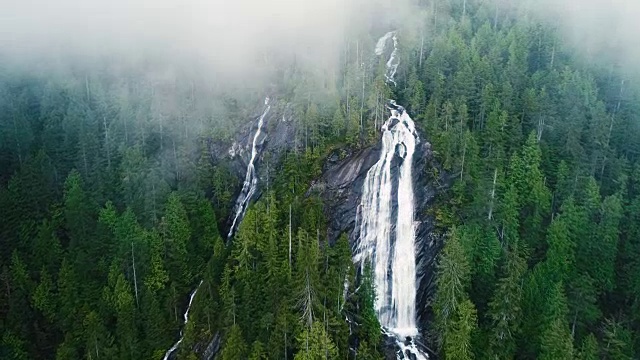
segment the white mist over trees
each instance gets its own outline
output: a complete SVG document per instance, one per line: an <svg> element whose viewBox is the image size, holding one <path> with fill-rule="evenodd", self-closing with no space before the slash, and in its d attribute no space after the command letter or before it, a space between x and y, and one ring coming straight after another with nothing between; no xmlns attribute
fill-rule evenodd
<svg viewBox="0 0 640 360"><path fill-rule="evenodd" d="M158 57L181 70L187 69L194 64L201 66L199 75L217 82L224 80L236 82L251 81L266 85L260 81L280 66L289 66L292 61L304 66L336 71L346 37L367 30L373 19L379 16L387 21L406 15L397 1L382 0L368 1L359 0L299 1L277 0L266 1L252 0L229 1L165 0L154 1L140 0L87 1L63 0L53 2L42 0L31 0L18 2L3 1L0 17L0 54L12 56L20 61L35 62L37 57L48 60L92 62L108 55L110 62L147 61ZM394 12L388 11L393 4Z"/></svg>
<svg viewBox="0 0 640 360"><path fill-rule="evenodd" d="M0 359L160 359L179 340L174 356L190 360L218 347L221 359L378 359L398 349L385 348L376 311L375 264L366 264L358 275L351 258L352 217L336 212L320 194L323 177L339 164L366 163L360 156L377 152L389 98L405 106L422 141L412 173L422 186L412 188L419 199L427 187L435 193L435 206L415 212L415 221L433 223L434 231L425 237L441 254L420 254L416 268L430 284L416 288L416 330L429 348L445 359L500 358L537 359L634 359L640 349L640 89L634 77L637 72L635 2L475 0L365 1L140 1L0 1ZM253 168L261 181L230 241L225 240L247 165L243 156L225 157L233 141L246 142L244 157L248 157L267 95L272 106L261 127L269 140L287 137L282 148L258 147ZM396 29L399 66L393 69L395 86L388 85L386 61L375 60L376 40ZM340 215L347 229L331 238L328 224Z"/></svg>

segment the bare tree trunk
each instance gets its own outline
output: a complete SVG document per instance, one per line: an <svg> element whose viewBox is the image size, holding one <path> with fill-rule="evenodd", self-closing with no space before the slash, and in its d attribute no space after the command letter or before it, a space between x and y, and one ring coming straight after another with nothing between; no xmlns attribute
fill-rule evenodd
<svg viewBox="0 0 640 360"><path fill-rule="evenodd" d="M461 182L463 180L464 168L466 152L466 140L463 149L462 159L461 168L460 178Z"/></svg>
<svg viewBox="0 0 640 360"><path fill-rule="evenodd" d="M313 301L313 297L312 290L310 282L310 277L308 269L305 273L305 298L304 302L303 315L306 319L306 324L310 330L313 323L313 306L312 308Z"/></svg>
<svg viewBox="0 0 640 360"><path fill-rule="evenodd" d="M91 101L91 97L89 83L88 77L89 76L85 75L85 84L87 100L89 102Z"/></svg>
<svg viewBox="0 0 640 360"><path fill-rule="evenodd" d="M374 127L377 132L378 126L378 116L379 98L380 93L376 91L376 101L374 113Z"/></svg>
<svg viewBox="0 0 640 360"><path fill-rule="evenodd" d="M177 151L175 142L175 138L173 141L173 146L174 162L175 160L174 166L176 181L178 181L180 180L180 176L179 172L178 163Z"/></svg>
<svg viewBox="0 0 640 360"><path fill-rule="evenodd" d="M488 220L490 220L492 219L493 207L495 195L497 179L497 169L498 171L497 167L494 172L494 176L493 185L491 193L491 197L490 202L488 216Z"/></svg>
<svg viewBox="0 0 640 360"><path fill-rule="evenodd" d="M545 124L544 119L544 117L540 115L539 118L537 130L537 141L540 143L543 132Z"/></svg>
<svg viewBox="0 0 640 360"><path fill-rule="evenodd" d="M324 317L323 321L326 333L329 334L328 325L328 320L326 314L326 296L325 294L324 300L323 319ZM328 359L328 346L326 337L327 336L323 337L323 341L325 349L325 359Z"/></svg>
<svg viewBox="0 0 640 360"><path fill-rule="evenodd" d="M84 172L85 177L88 177L88 166L86 150L86 146L84 141L81 141L82 145L81 147L82 151L83 162Z"/></svg>
<svg viewBox="0 0 640 360"><path fill-rule="evenodd" d="M292 206L290 203L289 210L289 269L291 272L292 260Z"/></svg>
<svg viewBox="0 0 640 360"><path fill-rule="evenodd" d="M365 71L363 66L362 83L362 97L361 102L360 121L360 129L361 133L364 133L363 115L364 110L365 94L365 82L366 76Z"/></svg>
<svg viewBox="0 0 640 360"><path fill-rule="evenodd" d="M556 40L554 38L554 43L552 48L552 52L550 62L550 69L554 69L553 68L555 57Z"/></svg>
<svg viewBox="0 0 640 360"><path fill-rule="evenodd" d="M146 144L146 140L145 125L143 122L140 127L141 137L142 144L142 148L143 156L146 156L146 150L145 152Z"/></svg>
<svg viewBox="0 0 640 360"><path fill-rule="evenodd" d="M350 120L350 92L349 94L350 88L349 80L348 78L349 74L347 72L346 77L347 75L346 86L346 106L347 120L347 124L349 124Z"/></svg>
<svg viewBox="0 0 640 360"><path fill-rule="evenodd" d="M134 285L136 301L137 306L139 307L139 299L138 292L137 279L135 263L134 249L134 245L132 240L131 245L132 265L133 269L134 281Z"/></svg>
<svg viewBox="0 0 640 360"><path fill-rule="evenodd" d="M419 68L423 67L422 66L423 55L424 45L424 33L422 33L421 36L421 43L419 59Z"/></svg>
<svg viewBox="0 0 640 360"><path fill-rule="evenodd" d="M110 150L109 138L109 134L105 116L103 116L103 124L105 132L105 146L107 154L107 159L108 169L112 168L111 167Z"/></svg>
<svg viewBox="0 0 640 360"><path fill-rule="evenodd" d="M625 80L622 80L618 100L616 106L614 109L613 113L610 118L610 124L606 143L605 150L609 147L612 133L613 126L615 121L615 118L620 108L624 88ZM600 177L602 180L607 159L606 152L602 164Z"/></svg>
<svg viewBox="0 0 640 360"><path fill-rule="evenodd" d="M305 152L308 151L308 123L305 122Z"/></svg>
<svg viewBox="0 0 640 360"><path fill-rule="evenodd" d="M284 338L284 350L285 360L287 360L287 334L286 329L285 327Z"/></svg>
<svg viewBox="0 0 640 360"><path fill-rule="evenodd" d="M359 65L360 58L359 45L359 40L356 40L356 63L358 67Z"/></svg>
<svg viewBox="0 0 640 360"><path fill-rule="evenodd" d="M438 8L436 3L438 2L434 0L432 3L433 5L434 21L433 19L434 32L437 32L437 12Z"/></svg>
<svg viewBox="0 0 640 360"><path fill-rule="evenodd" d="M612 132L612 130L615 118L620 108L621 104L621 100L623 95L624 89L625 80L622 80L620 89L619 96L616 106L613 113L611 117L608 135L606 144L607 148L609 146Z"/></svg>
<svg viewBox="0 0 640 360"><path fill-rule="evenodd" d="M125 144L128 144L128 120L127 122L128 116L123 116L123 120L125 140Z"/></svg>
<svg viewBox="0 0 640 360"><path fill-rule="evenodd" d="M14 136L18 152L18 157L20 166L22 167L22 162L23 164L22 158L22 154L21 147L18 134L18 129L16 120L16 116L15 113L13 117L12 115L13 120L14 130Z"/></svg>
<svg viewBox="0 0 640 360"><path fill-rule="evenodd" d="M163 131L163 117L161 113L160 112L159 116L160 138L160 149L163 150L163 140L164 136Z"/></svg>
<svg viewBox="0 0 640 360"><path fill-rule="evenodd" d="M156 193L155 182L152 182L152 218L155 225L157 223L157 219L156 214L157 214L156 209Z"/></svg>

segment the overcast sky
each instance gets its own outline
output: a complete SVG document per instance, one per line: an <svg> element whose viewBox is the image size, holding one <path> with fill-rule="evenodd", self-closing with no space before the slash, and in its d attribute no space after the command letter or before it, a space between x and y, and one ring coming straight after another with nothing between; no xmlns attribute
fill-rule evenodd
<svg viewBox="0 0 640 360"><path fill-rule="evenodd" d="M150 52L164 57L193 58L229 73L242 72L249 68L260 66L259 62L265 52L278 52L295 55L304 61L327 66L337 61L347 28L367 27L371 22L408 18L416 12L412 5L416 0L0 0L0 53L39 58L60 54L87 57L98 55L133 56ZM553 21L579 50L590 56L612 55L627 65L636 67L640 60L640 0L529 0L536 15Z"/></svg>
<svg viewBox="0 0 640 360"><path fill-rule="evenodd" d="M640 72L640 0L530 0L535 13L536 14L553 22L569 42L567 43L589 58L602 58L613 59L620 64L635 72Z"/></svg>
<svg viewBox="0 0 640 360"><path fill-rule="evenodd" d="M0 0L0 53L9 54L14 58L42 58L61 54L90 59L95 56L107 54L122 57L153 54L164 57L191 58L228 73L241 73L250 68L259 67L265 53L281 53L283 57L295 54L299 61L330 66L338 59L347 28L355 28L369 24L373 13L382 14L385 9L408 8L401 4L412 0L171 0Z"/></svg>

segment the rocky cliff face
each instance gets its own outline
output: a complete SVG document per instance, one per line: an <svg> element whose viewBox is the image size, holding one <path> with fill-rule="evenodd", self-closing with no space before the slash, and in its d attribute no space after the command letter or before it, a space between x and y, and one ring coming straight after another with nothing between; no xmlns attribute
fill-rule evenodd
<svg viewBox="0 0 640 360"><path fill-rule="evenodd" d="M271 99L272 108L265 117L263 130L257 141L259 156L257 164L261 165L264 154L270 153L272 158L277 158L283 151L294 147L296 131L293 120L293 111L287 104L276 99ZM232 140L226 141L209 141L208 146L211 159L214 165L222 161L228 162L231 166L233 172L239 179L243 178L250 159L253 139L258 127L258 121L263 111L263 104L258 104L255 108L250 120L238 132Z"/></svg>
<svg viewBox="0 0 640 360"><path fill-rule="evenodd" d="M284 152L296 147L296 130L293 118L293 112L289 105L276 99L270 99L271 108L264 118L260 133L256 139L257 156L253 163L257 177L257 186L256 191L253 195L254 200L259 198L269 175L268 168L276 169ZM231 141L216 141L210 140L208 144L209 154L214 165L225 163L239 182L238 188L234 190L234 200L242 188L242 181L245 177L251 157L253 142L259 126L259 120L265 107L261 104L256 106L252 118L236 135ZM232 219L228 219L225 229L221 229L226 233L232 225ZM265 161L266 156L270 159Z"/></svg>
<svg viewBox="0 0 640 360"><path fill-rule="evenodd" d="M439 167L435 160L429 143L424 140L417 145L414 157L413 179L415 195L416 247L417 275L418 289L416 298L418 323L424 334L432 319L431 304L435 283L435 262L443 241L442 236L435 230L435 219L429 210L433 208L436 194L448 186L450 179ZM331 153L325 161L321 177L312 184L308 192L318 192L323 199L329 228L327 234L330 243L334 243L342 233L347 233L353 249L356 245L359 237L358 220L358 208L361 200L363 184L368 171L379 159L381 142L374 145L360 150L338 149ZM265 159L269 159L271 169L277 168L278 160L284 152L297 146L295 139L296 130L291 109L285 103L277 102L266 118L262 133L257 141L259 154L255 165L259 180L258 190L254 196L254 201L259 198L266 182L267 173ZM244 177L251 153L251 146L262 108L257 105L254 119L240 131L234 140L224 143L211 141L209 148L213 162L226 161L240 180ZM392 175L397 176L399 163L392 163Z"/></svg>
<svg viewBox="0 0 640 360"><path fill-rule="evenodd" d="M329 225L328 234L331 244L343 233L348 234L353 249L356 245L359 235L357 213L361 198L362 186L368 170L378 161L380 154L380 142L374 146L352 152L341 158L337 150L327 158L322 176L312 187L311 191L318 191L324 200L325 210ZM449 180L445 172L438 171L439 176L434 179L432 170L438 167L434 160L430 144L424 141L416 148L414 170L414 188L416 199L416 214L417 278L418 284L417 299L418 321L421 329L426 329L428 323L432 321L430 306L435 284L435 261L442 244L442 236L435 231L435 220L428 210L433 207L437 192L448 185ZM396 174L399 164L395 163L392 166L392 173Z"/></svg>

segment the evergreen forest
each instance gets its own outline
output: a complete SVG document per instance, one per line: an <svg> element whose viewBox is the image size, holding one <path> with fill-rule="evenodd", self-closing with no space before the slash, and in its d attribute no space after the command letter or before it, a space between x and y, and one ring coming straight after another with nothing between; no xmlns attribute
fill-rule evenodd
<svg viewBox="0 0 640 360"><path fill-rule="evenodd" d="M342 50L339 69L331 74L292 64L274 66L270 89L239 91L209 85L188 70L163 73L161 63L114 65L113 59L55 69L4 64L0 53L0 360L161 359L183 332L184 338L174 355L178 359L200 359L211 342L218 342L217 360L276 359L296 360L389 358L374 307L376 295L371 265L355 266L348 232L331 242L327 237L327 216L322 197L308 190L321 175L330 153L350 154L380 142L379 127L386 118L385 99L396 98L412 116L423 140L430 143L437 164L418 175L437 181L443 172L451 182L438 187L437 204L428 211L444 241L437 257L433 294L429 296L430 321L422 333L430 350L440 359L639 359L640 349L640 77L608 56L585 56L564 38L553 23L529 14L523 1L499 7L482 0L422 0L416 23L398 28L400 64L395 85L385 81L385 64L374 57L375 41L389 29L353 30ZM253 118L266 93L292 109L296 145L282 153L261 183L261 195L252 202L232 239L226 239L241 181L227 161L212 161L210 143L230 143ZM186 327L184 315L192 293L193 301Z"/></svg>

